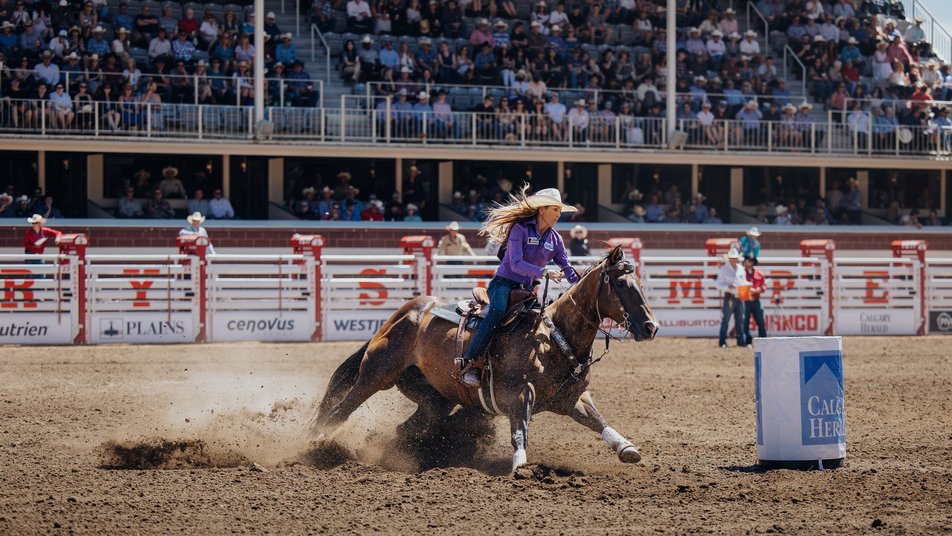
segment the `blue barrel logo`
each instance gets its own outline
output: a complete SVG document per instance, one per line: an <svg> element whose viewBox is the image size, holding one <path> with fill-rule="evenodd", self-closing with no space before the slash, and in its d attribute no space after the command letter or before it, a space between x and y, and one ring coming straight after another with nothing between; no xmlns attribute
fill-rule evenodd
<svg viewBox="0 0 952 536"><path fill-rule="evenodd" d="M845 416L842 359L842 352L837 350L800 352L800 390L802 445L845 444Z"/></svg>

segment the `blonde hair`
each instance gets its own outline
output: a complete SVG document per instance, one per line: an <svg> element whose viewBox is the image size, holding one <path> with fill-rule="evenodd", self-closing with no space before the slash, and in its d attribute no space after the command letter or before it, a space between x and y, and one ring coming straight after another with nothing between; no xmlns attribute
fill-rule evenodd
<svg viewBox="0 0 952 536"><path fill-rule="evenodd" d="M526 183L518 192L510 194L508 204L497 204L488 211L488 218L479 231L479 235L488 236L490 240L502 244L507 242L509 233L513 225L517 222L528 218L537 215L539 209L530 205L527 200L526 192L531 186Z"/></svg>

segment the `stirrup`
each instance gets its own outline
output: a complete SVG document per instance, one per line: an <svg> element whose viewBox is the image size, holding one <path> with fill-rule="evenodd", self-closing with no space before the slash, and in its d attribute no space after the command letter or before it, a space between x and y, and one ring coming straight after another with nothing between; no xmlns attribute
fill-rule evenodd
<svg viewBox="0 0 952 536"><path fill-rule="evenodd" d="M468 387L479 388L481 381L481 373L474 360L461 360L462 362L458 373L457 380L463 385Z"/></svg>

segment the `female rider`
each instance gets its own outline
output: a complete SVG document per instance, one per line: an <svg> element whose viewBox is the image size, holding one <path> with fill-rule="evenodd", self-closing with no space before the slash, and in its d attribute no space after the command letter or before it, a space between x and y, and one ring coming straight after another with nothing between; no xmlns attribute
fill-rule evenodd
<svg viewBox="0 0 952 536"><path fill-rule="evenodd" d="M573 284L578 281L579 277L568 261L562 238L553 227L563 212L575 212L576 208L562 203L560 192L554 188L540 190L534 195L526 196L526 185L519 194L512 196L509 204L496 206L489 213L489 217L480 230L480 234L504 245L501 262L487 288L490 304L485 318L479 325L465 355L459 381L469 387L478 387L480 383L479 371L473 365L474 360L483 354L488 346L494 330L502 320L508 307L510 291L517 288L531 289L535 278L546 277L559 283L564 275ZM544 268L552 260L560 267L561 271Z"/></svg>

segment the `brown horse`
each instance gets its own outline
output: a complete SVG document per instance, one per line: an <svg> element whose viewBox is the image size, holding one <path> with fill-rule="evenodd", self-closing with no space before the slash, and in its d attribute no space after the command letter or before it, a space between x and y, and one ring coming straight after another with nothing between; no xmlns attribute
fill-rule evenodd
<svg viewBox="0 0 952 536"><path fill-rule="evenodd" d="M575 285L544 310L552 324L538 316L526 320L508 333L496 335L489 349L492 375L484 375L484 400L492 397L492 410L509 416L514 454L512 471L525 463L529 421L533 412L550 411L570 417L600 434L624 463L637 463L642 457L634 445L609 426L597 410L587 388L590 378L590 360L578 360L573 356L590 356L602 319L609 318L628 330L637 341L654 339L659 326L645 299L640 280L617 246L600 262L588 270ZM480 397L478 389L465 389L455 380L454 348L457 326L428 312L443 301L433 297L417 297L395 312L371 339L337 369L330 381L312 429L323 436L330 434L373 394L396 385L403 394L419 405L416 411L400 428L422 427L448 415L457 405L470 406Z"/></svg>

